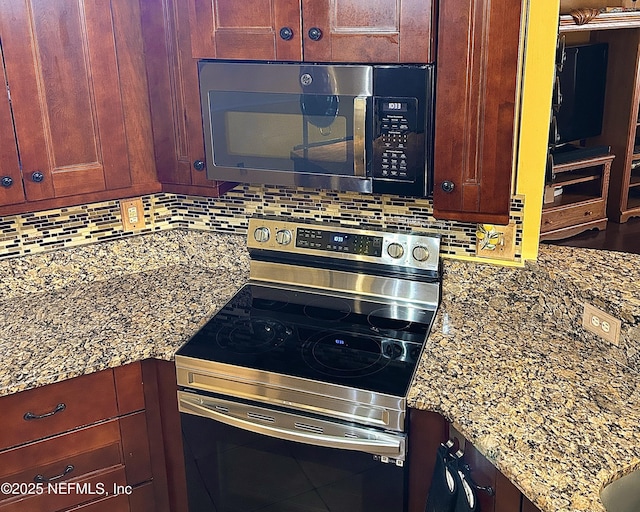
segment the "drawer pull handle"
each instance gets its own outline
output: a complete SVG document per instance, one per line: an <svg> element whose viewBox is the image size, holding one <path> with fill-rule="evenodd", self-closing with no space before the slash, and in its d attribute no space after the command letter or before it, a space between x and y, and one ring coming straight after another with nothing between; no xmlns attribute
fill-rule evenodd
<svg viewBox="0 0 640 512"><path fill-rule="evenodd" d="M593 215L593 212L591 211L587 211L583 214L586 216L590 216Z"/></svg>
<svg viewBox="0 0 640 512"><path fill-rule="evenodd" d="M57 413L62 411L66 409L66 404L60 402L55 408L55 409L50 412L41 415L37 415L31 412L24 413L23 419L28 421L33 420L41 419L55 415Z"/></svg>
<svg viewBox="0 0 640 512"><path fill-rule="evenodd" d="M38 474L32 479L36 483L44 483L54 481L60 479L64 477L70 473L75 469L73 465L69 464L65 468L61 474L50 477L46 477L42 474Z"/></svg>

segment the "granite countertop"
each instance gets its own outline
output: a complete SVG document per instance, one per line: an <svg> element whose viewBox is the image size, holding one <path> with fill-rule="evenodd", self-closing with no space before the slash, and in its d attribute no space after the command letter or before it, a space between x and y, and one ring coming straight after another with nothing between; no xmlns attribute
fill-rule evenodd
<svg viewBox="0 0 640 512"><path fill-rule="evenodd" d="M602 485L640 465L640 384L638 380L638 348L640 344L640 256L542 245L539 260L521 269L446 260L444 265L443 300L408 397L409 406L441 413L544 512L569 511L603 511L598 495ZM0 396L151 357L168 359L248 280L248 260L243 237L176 230L0 262L0 301L5 320L0 329L1 357ZM587 301L624 320L620 349L609 345L581 327L582 306Z"/></svg>
<svg viewBox="0 0 640 512"><path fill-rule="evenodd" d="M517 270L456 262L446 263L441 305L407 400L411 407L440 412L544 512L604 511L598 496L602 486L640 466L640 384L637 368L638 326L640 322L640 256L562 247L542 246L538 262ZM580 327L584 301L590 302L624 320L620 348L613 347Z"/></svg>
<svg viewBox="0 0 640 512"><path fill-rule="evenodd" d="M243 237L176 230L8 261L0 263L0 303L5 321L0 328L0 349L2 354L0 374L0 396L148 358L172 360L176 350L190 338L248 279L249 260Z"/></svg>

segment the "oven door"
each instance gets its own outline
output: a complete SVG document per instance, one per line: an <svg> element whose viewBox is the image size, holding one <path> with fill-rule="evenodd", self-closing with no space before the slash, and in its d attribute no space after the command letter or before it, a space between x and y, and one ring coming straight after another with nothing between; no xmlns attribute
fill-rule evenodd
<svg viewBox="0 0 640 512"><path fill-rule="evenodd" d="M263 512L401 512L405 510L406 484L406 471L404 466L405 436L265 407L179 390L179 396L189 499L189 511L248 512L259 510Z"/></svg>
<svg viewBox="0 0 640 512"><path fill-rule="evenodd" d="M371 192L371 180L367 178L367 139L371 140L371 124L372 68L368 66L337 66L250 62L200 61L199 73L208 178L262 184L312 186Z"/></svg>

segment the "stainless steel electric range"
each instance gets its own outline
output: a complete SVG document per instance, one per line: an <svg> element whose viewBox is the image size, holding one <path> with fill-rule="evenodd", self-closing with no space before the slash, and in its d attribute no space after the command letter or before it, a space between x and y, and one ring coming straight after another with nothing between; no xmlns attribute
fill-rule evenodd
<svg viewBox="0 0 640 512"><path fill-rule="evenodd" d="M218 511L231 512L269 511L400 512L406 509L407 470L405 464L407 444L406 395L440 300L441 279L438 236L377 231L275 218L252 218L249 224L250 280L176 355L179 407L181 414L190 512Z"/></svg>

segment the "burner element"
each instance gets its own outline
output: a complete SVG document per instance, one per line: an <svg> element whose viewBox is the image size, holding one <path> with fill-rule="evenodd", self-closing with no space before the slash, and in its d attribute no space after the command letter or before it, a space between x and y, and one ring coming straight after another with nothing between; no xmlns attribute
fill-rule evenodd
<svg viewBox="0 0 640 512"><path fill-rule="evenodd" d="M269 293L264 297L254 296L252 300L252 307L259 310L274 311L279 310L285 307L289 304L289 295L286 291L280 290L269 290Z"/></svg>
<svg viewBox="0 0 640 512"><path fill-rule="evenodd" d="M241 354L256 354L270 351L278 347L286 341L292 334L293 330L280 322L272 319L250 319L237 321L228 328L222 328L217 334L216 339L219 346L224 349Z"/></svg>
<svg viewBox="0 0 640 512"><path fill-rule="evenodd" d="M387 331L400 331L408 329L414 323L429 325L432 317L432 312L421 309L392 305L377 309L368 314L367 319L370 325L377 329Z"/></svg>
<svg viewBox="0 0 640 512"><path fill-rule="evenodd" d="M303 309L306 316L312 319L330 321L338 321L347 317L351 312L351 308L348 303L340 299L333 297L324 297L313 301L306 305Z"/></svg>
<svg viewBox="0 0 640 512"><path fill-rule="evenodd" d="M314 336L305 343L302 350L303 357L309 366L319 372L327 375L354 378L373 374L385 367L389 360L383 354L379 340L365 335L335 331L323 331Z"/></svg>

